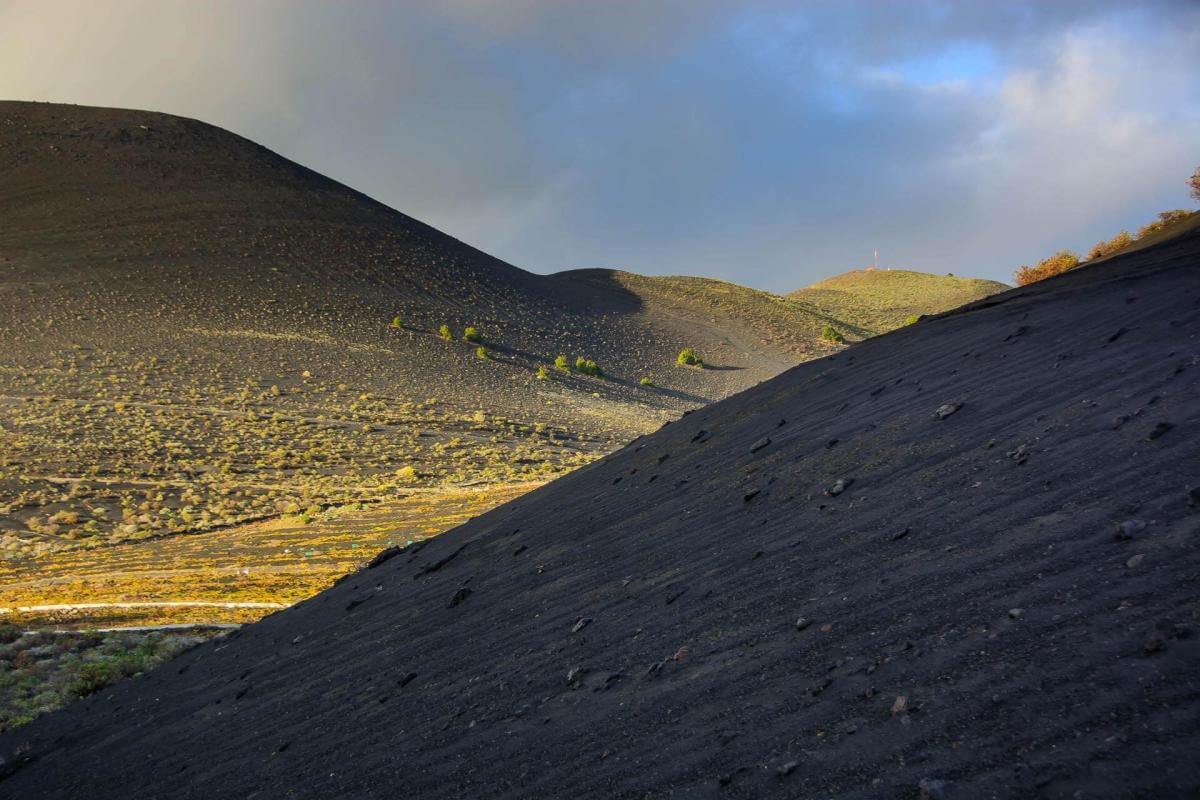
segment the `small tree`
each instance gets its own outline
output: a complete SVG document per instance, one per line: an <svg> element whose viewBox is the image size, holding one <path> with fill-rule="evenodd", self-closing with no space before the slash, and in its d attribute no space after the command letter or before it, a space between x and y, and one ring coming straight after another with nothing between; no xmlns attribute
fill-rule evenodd
<svg viewBox="0 0 1200 800"><path fill-rule="evenodd" d="M570 370L569 362L567 356L561 354L555 358L555 366L559 371L569 372Z"/></svg>
<svg viewBox="0 0 1200 800"><path fill-rule="evenodd" d="M551 379L550 371L544 366L539 366L537 372L537 380L543 381L547 381Z"/></svg>
<svg viewBox="0 0 1200 800"><path fill-rule="evenodd" d="M475 327L467 327L464 332L463 337L464 341L475 343L479 343L482 339L481 335Z"/></svg>
<svg viewBox="0 0 1200 800"><path fill-rule="evenodd" d="M1198 167L1188 181L1191 196L1198 201L1200 201L1200 167Z"/></svg>
<svg viewBox="0 0 1200 800"><path fill-rule="evenodd" d="M694 349L689 346L680 351L677 357L677 364L683 366L703 366L703 362Z"/></svg>
<svg viewBox="0 0 1200 800"><path fill-rule="evenodd" d="M837 330L831 326L827 325L822 332L821 339L830 343L841 344L845 343L844 336Z"/></svg>
<svg viewBox="0 0 1200 800"><path fill-rule="evenodd" d="M454 336L452 331L448 324L442 324L439 330L439 334L443 339L448 340L453 340Z"/></svg>

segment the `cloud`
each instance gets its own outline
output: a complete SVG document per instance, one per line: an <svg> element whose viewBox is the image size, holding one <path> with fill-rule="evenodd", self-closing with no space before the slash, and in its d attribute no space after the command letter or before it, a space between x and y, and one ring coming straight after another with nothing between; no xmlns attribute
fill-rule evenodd
<svg viewBox="0 0 1200 800"><path fill-rule="evenodd" d="M874 247L892 265L1007 279L1015 267L1061 246L1080 247L1187 201L1184 180L1200 159L1200 8L1185 2L867 3L698 2L580 3L543 0L371 3L115 0L105 3L16 0L0 7L0 96L158 109L200 118L230 128L520 266L542 271L601 264L652 273L701 273L784 291L865 262Z"/></svg>

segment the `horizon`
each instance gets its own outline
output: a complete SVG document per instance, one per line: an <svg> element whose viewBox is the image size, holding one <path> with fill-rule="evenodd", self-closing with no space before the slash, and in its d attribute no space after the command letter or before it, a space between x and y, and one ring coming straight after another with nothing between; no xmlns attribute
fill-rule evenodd
<svg viewBox="0 0 1200 800"><path fill-rule="evenodd" d="M1164 209L1193 207L1186 186L1200 129L1200 8L1184 2L1015 4L1003 8L947 5L721 3L660 3L629 8L527 2L500 10L486 4L332 6L316 4L154 3L127 0L99 7L75 3L13 3L0 9L0 96L10 99L147 109L191 117L231 130L522 269L543 273L598 266L652 275L693 274L740 283L781 294L865 264L877 246L887 267L1012 282L1015 269L1064 248L1082 250L1122 229L1134 230Z"/></svg>

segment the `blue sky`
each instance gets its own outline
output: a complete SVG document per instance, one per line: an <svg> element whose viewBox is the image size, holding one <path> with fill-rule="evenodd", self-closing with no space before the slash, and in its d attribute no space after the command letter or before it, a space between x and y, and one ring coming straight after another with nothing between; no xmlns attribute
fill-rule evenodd
<svg viewBox="0 0 1200 800"><path fill-rule="evenodd" d="M317 3L304 0L183 2L0 0L0 97L148 108L196 117L233 130L521 267L543 272L586 266L616 267L652 274L704 274L782 292L866 263L877 246L883 265L1009 279L1014 269L1061 247L1085 248L1122 228L1135 228L1162 209L1191 206L1184 180L1200 163L1200 4L1192 2L734 2L570 2L563 0Z"/></svg>

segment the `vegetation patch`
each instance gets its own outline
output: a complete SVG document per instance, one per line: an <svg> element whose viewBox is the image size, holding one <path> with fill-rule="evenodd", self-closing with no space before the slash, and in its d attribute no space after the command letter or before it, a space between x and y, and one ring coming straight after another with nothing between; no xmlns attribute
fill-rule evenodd
<svg viewBox="0 0 1200 800"><path fill-rule="evenodd" d="M600 366L594 360L585 358L581 356L576 359L575 366L575 370L581 373L597 377L603 377L603 372Z"/></svg>
<svg viewBox="0 0 1200 800"><path fill-rule="evenodd" d="M821 337L822 340L830 343L841 344L845 343L845 339L842 333L833 327L828 325L822 330Z"/></svg>
<svg viewBox="0 0 1200 800"><path fill-rule="evenodd" d="M183 631L115 632L22 632L13 625L0 625L0 730L15 727L122 680L148 671L161 663L222 632L220 628L200 628Z"/></svg>
<svg viewBox="0 0 1200 800"><path fill-rule="evenodd" d="M694 366L703 367L703 361L693 348L688 347L681 350L676 359L677 364L683 366Z"/></svg>

